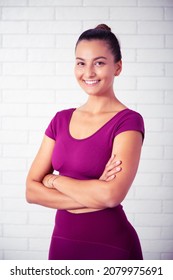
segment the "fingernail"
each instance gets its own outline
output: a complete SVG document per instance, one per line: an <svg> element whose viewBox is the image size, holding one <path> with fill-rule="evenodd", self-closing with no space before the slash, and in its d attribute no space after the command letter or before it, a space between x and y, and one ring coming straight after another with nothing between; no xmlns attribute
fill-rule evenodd
<svg viewBox="0 0 173 280"><path fill-rule="evenodd" d="M116 170L116 171L120 171L121 169L121 167L117 167Z"/></svg>

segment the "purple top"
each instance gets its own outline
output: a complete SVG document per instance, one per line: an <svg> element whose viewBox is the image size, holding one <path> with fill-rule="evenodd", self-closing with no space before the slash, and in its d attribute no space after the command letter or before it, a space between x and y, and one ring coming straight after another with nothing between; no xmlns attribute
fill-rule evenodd
<svg viewBox="0 0 173 280"><path fill-rule="evenodd" d="M127 108L119 112L114 116L99 129L95 133L88 137L83 139L76 139L72 137L69 130L69 125L73 112L77 109L73 108L70 109L64 110L57 113L51 121L45 132L46 135L56 141L52 157L52 165L55 171L59 171L60 175L68 176L69 177L82 180L91 179L98 179L102 174L106 164L111 156L114 138L120 133L125 131L132 130L138 131L142 133L144 139L144 124L142 116L138 113L134 111Z"/></svg>

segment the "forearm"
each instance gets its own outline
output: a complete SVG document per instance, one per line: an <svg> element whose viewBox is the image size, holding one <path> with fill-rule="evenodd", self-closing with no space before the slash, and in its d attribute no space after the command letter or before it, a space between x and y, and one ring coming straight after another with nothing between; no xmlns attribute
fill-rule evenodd
<svg viewBox="0 0 173 280"><path fill-rule="evenodd" d="M54 182L54 187L61 192L70 197L79 203L80 203L86 207L91 208L101 209L104 208L109 207L109 197L110 193L109 188L109 182L104 181L95 179L96 180L78 180L63 176L57 176L57 178Z"/></svg>
<svg viewBox="0 0 173 280"><path fill-rule="evenodd" d="M51 189L47 188L41 183L33 180L34 181L31 181L27 182L26 194L26 198L29 203L39 204L40 205L51 208L58 209L64 209L68 210L77 209L81 209L85 208L83 205L67 195L55 189Z"/></svg>

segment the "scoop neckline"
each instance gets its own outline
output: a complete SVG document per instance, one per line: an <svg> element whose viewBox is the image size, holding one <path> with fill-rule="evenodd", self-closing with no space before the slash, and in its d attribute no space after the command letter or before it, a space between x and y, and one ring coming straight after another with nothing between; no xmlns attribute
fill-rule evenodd
<svg viewBox="0 0 173 280"><path fill-rule="evenodd" d="M77 141L84 141L89 139L93 137L97 134L106 126L120 114L123 112L127 110L129 111L131 109L127 108L126 108L118 112L109 120L102 126L96 131L92 134L84 138L79 139L72 136L70 132L70 125L73 114L77 109L78 108L72 108L71 111L70 116L68 122L68 134L72 140Z"/></svg>

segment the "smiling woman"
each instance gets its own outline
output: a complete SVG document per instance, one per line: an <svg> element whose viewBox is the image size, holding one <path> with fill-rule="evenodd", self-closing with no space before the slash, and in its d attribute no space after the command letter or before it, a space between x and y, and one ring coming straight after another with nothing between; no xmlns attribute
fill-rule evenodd
<svg viewBox="0 0 173 280"><path fill-rule="evenodd" d="M75 64L75 75L79 84L88 96L87 102L79 108L72 108L58 112L47 127L43 141L27 177L26 197L28 202L58 209L49 252L49 259L67 260L105 259L119 260L132 259L142 259L142 252L137 233L127 219L122 207L121 203L125 198L137 172L144 135L144 125L142 115L128 108L117 99L113 87L115 77L121 73L122 66L120 46L116 37L106 25L99 25L98 27L83 32L77 42L75 50L76 59ZM54 170L58 171L59 175L52 174Z"/></svg>

